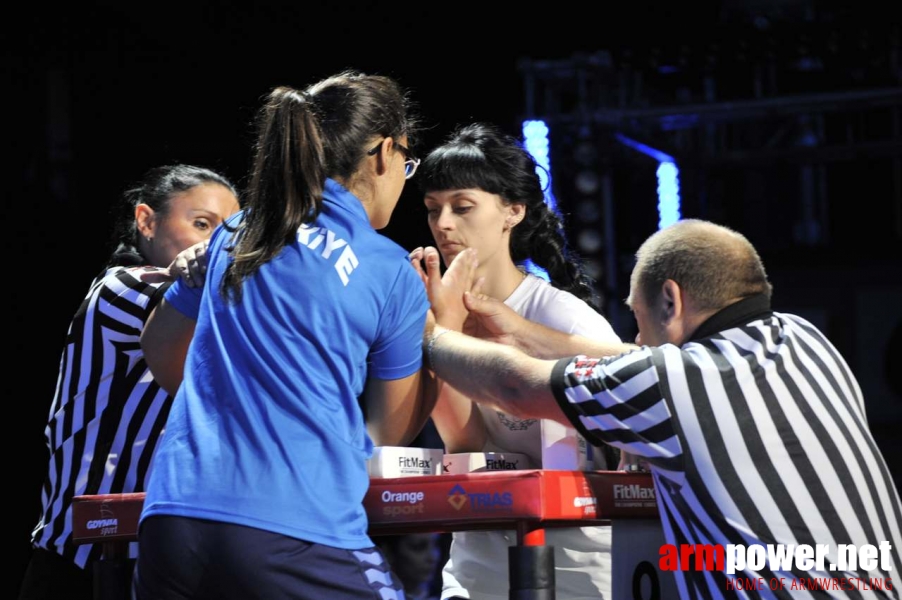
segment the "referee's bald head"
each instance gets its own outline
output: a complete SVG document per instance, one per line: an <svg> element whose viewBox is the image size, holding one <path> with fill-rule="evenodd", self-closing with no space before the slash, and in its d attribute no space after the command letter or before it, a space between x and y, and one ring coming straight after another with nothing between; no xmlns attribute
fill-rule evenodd
<svg viewBox="0 0 902 600"><path fill-rule="evenodd" d="M631 277L631 294L627 302L631 307L637 289L647 303L655 302L665 281L673 280L691 297L699 310L717 310L749 296L763 293L770 297L772 288L759 255L753 245L741 234L729 228L708 221L687 219L656 232L645 241L636 253L636 264Z"/></svg>

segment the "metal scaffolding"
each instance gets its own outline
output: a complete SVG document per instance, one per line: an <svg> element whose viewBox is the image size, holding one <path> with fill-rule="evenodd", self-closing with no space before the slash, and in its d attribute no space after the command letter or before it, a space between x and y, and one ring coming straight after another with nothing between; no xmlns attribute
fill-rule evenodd
<svg viewBox="0 0 902 600"><path fill-rule="evenodd" d="M626 319L622 306L629 256L618 250L617 232L625 231L620 215L631 192L617 189L615 177L632 164L652 161L648 156L672 157L691 188L685 199L692 217L718 218L736 209L708 189L719 181L715 173L783 168L780 183L791 188L792 207L785 202L780 208L793 244L802 247L823 247L831 243L831 202L841 201L828 195L828 164L878 165L889 184L881 189L877 218L891 238L902 242L902 70L899 26L891 24L879 31L863 30L840 39L833 29L809 27L794 40L750 29L720 37L731 42L714 44L702 40L692 44L578 54L564 60L521 60L519 65L525 92L523 119L543 119L551 129L554 181L565 189L555 192L564 211L571 213L570 231L579 240L581 226L594 229L602 238L601 251L583 252L613 322ZM567 184L591 170L600 185ZM581 219L580 203L597 203L593 219ZM636 146L654 149L644 154L635 151ZM763 196L773 190L761 182ZM771 234L775 248L784 243Z"/></svg>

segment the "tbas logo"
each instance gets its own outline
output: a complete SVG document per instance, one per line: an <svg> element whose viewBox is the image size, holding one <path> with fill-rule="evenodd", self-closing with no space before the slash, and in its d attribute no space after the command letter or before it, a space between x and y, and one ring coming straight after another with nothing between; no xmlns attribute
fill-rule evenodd
<svg viewBox="0 0 902 600"><path fill-rule="evenodd" d="M653 487L646 487L636 484L629 485L615 484L613 487L614 499L631 500L656 500L655 491Z"/></svg>
<svg viewBox="0 0 902 600"><path fill-rule="evenodd" d="M449 493L448 502L457 510L461 510L465 504L469 504L471 510L476 513L497 512L511 512L513 504L513 495L509 492L498 492L468 493L459 485L455 485Z"/></svg>
<svg viewBox="0 0 902 600"><path fill-rule="evenodd" d="M460 510L467 502L467 496L465 491L460 485L456 485L449 493L448 501L456 510Z"/></svg>

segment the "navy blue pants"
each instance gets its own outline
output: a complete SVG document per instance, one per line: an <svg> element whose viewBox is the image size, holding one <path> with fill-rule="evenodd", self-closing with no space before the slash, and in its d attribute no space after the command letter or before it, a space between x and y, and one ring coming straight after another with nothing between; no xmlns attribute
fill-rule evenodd
<svg viewBox="0 0 902 600"><path fill-rule="evenodd" d="M138 600L203 599L230 600L277 600L282 599L339 600L364 599L383 600L404 599L403 589L382 554L376 547L360 550L346 550L309 542L254 528L219 522L181 517L155 516L143 521L139 534L139 554L133 580L135 596Z"/></svg>

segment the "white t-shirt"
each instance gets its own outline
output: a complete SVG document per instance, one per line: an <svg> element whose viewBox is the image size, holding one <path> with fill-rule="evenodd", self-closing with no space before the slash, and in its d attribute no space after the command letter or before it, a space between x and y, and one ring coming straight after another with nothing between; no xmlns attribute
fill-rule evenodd
<svg viewBox="0 0 902 600"><path fill-rule="evenodd" d="M470 531L454 533L449 558L443 570L443 599L456 596L484 600L509 600L508 547L516 543L516 533L512 531ZM560 600L610 600L611 576L611 528L607 526L562 529L546 528L546 544L555 546L556 597ZM620 341L607 320L586 303L569 293L558 289L538 277L529 274L504 303L525 318L557 330L611 342ZM536 465L541 464L541 435L538 419L520 419L480 406L488 436L484 451L500 451L527 454ZM603 460L600 453L595 453L595 461Z"/></svg>

